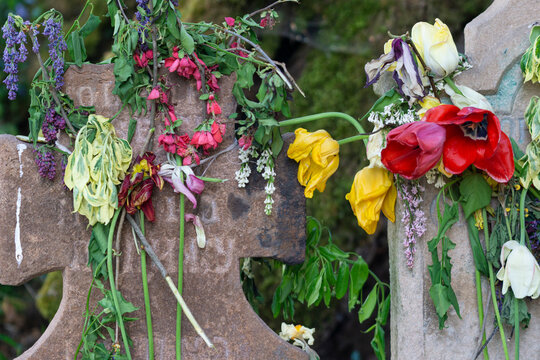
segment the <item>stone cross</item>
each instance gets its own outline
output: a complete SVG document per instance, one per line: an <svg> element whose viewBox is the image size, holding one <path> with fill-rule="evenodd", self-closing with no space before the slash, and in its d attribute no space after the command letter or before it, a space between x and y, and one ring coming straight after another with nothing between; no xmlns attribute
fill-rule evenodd
<svg viewBox="0 0 540 360"><path fill-rule="evenodd" d="M437 220L435 202L436 191L428 185L422 209L428 216L427 231L417 245L414 268L409 270L404 259L402 241L404 237L403 226L398 223L389 226L390 273L392 302L391 311L391 347L392 359L473 359L480 343L481 331L478 318L475 281L475 269L463 215L448 234L457 245L449 254L453 261L452 276L452 286L456 293L463 319L458 318L455 311L451 310L444 330L439 330L437 316L429 295L430 279L427 267L432 262L426 243L437 233ZM474 67L457 77L456 83L468 86L485 95L493 106L495 114L500 118L503 130L517 141L523 150L530 139L523 115L531 97L540 93L538 85L524 84L519 65L521 56L529 45L530 26L539 19L540 0L495 0L489 8L465 27L465 53ZM537 358L540 351L540 344L537 339L540 328L540 301L527 302L532 316L529 327L520 333L520 353L523 358ZM497 332L488 346L490 357L494 359L504 359L500 337ZM491 303L486 326L487 336L493 331L493 307ZM487 282L483 281L483 299L485 305L488 300ZM507 341L509 351L513 353L513 341ZM400 214L403 208L399 203L395 213Z"/></svg>
<svg viewBox="0 0 540 360"><path fill-rule="evenodd" d="M230 179L222 184L209 183L199 199L198 213L204 225L207 237L207 248L199 249L196 244L194 226L186 224L183 295L189 307L216 347L209 350L184 316L182 323L182 359L307 359L307 354L280 339L253 311L242 292L239 273L239 257L269 257L292 263L303 262L305 242L305 203L302 189L296 182L296 164L282 155L275 164L277 174L274 210L271 216L264 215L265 180L252 180L246 189L238 189L233 176L240 165L234 150L219 157L210 167L205 176ZM72 196L59 179L53 182L39 178L31 145L20 142L11 136L3 135L0 139L0 158L3 165L0 182L0 284L18 285L42 274L57 270L63 270L63 297L58 312L41 338L18 359L72 359L81 337L86 297L92 277L87 262L87 248L91 233L86 219L72 212ZM136 251L127 221L122 236L118 287L127 300L140 308L133 315L141 320L127 323L127 330L133 341L131 351L134 359L147 359L146 327L139 256ZM66 92L77 105L94 105L98 114L111 117L120 109L121 103L112 93L114 82L113 65L85 65L81 68L71 67L66 74ZM179 198L166 183L162 191L155 190L153 201L156 211L156 222L146 224L147 237L169 273L177 274ZM166 360L175 359L176 300L152 263L148 260L148 274L156 359ZM173 85L171 98L178 116L184 120L181 131L191 131L206 115L206 108L193 84L174 75L169 77ZM233 78L223 78L220 82L220 101L225 117L236 111L236 104L232 95ZM139 152L149 127L148 119L141 115L133 143L134 155ZM114 122L118 135L125 138L129 116L125 109ZM229 125L221 150L234 142L233 126ZM161 161L165 158L164 152L155 145L154 150ZM193 212L190 203L186 200L186 212ZM159 125L156 134L163 130Z"/></svg>

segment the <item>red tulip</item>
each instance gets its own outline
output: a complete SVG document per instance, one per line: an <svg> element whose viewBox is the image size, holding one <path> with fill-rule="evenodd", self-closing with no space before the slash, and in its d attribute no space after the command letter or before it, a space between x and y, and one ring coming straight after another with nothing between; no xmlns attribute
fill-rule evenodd
<svg viewBox="0 0 540 360"><path fill-rule="evenodd" d="M498 182L508 182L514 173L513 151L508 136L501 131L499 119L490 111L471 107L464 107L461 111L458 107L451 105L441 105L428 110L424 118L425 121L438 124L446 128L446 139L443 150L443 163L447 172L454 174L461 174L468 166L473 165L482 170L486 171L488 175Z"/></svg>
<svg viewBox="0 0 540 360"><path fill-rule="evenodd" d="M381 151L381 160L385 167L390 171L398 174L407 179L416 179L420 177L436 165L440 158L443 150L443 144L446 138L445 129L441 126L435 124L422 121L418 121L402 125L390 131L387 136L387 147Z"/></svg>

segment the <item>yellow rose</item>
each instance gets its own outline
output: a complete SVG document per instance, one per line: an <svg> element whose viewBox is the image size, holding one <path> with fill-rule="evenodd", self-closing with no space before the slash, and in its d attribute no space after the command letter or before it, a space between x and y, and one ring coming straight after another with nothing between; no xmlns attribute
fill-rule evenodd
<svg viewBox="0 0 540 360"><path fill-rule="evenodd" d="M321 192L325 191L326 182L331 175L337 170L339 163L339 145L325 130L319 130L311 133L301 127L295 130L296 139L290 146L287 152L288 157L299 163L298 176L298 180L301 185L306 187L304 193L306 198L312 198L315 188Z"/></svg>
<svg viewBox="0 0 540 360"><path fill-rule="evenodd" d="M392 174L384 168L376 167L366 167L359 171L355 176L351 190L345 197L350 203L353 211L357 218L359 226L363 228L368 234L373 234L375 230L380 217L380 211L382 210L386 217L393 222L395 221L395 205L397 194L396 186L394 186Z"/></svg>
<svg viewBox="0 0 540 360"><path fill-rule="evenodd" d="M437 77L441 78L450 74L457 68L459 61L459 55L448 26L437 18L434 25L424 22L416 23L413 27L411 33L412 40L425 63Z"/></svg>

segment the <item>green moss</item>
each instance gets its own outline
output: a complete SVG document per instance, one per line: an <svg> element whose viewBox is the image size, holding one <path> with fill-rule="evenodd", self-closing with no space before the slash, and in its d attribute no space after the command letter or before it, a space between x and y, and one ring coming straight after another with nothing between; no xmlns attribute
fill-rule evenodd
<svg viewBox="0 0 540 360"><path fill-rule="evenodd" d="M43 317L48 320L51 321L58 309L62 298L62 285L63 283L61 271L56 271L48 274L47 275L43 284L36 296L36 306Z"/></svg>

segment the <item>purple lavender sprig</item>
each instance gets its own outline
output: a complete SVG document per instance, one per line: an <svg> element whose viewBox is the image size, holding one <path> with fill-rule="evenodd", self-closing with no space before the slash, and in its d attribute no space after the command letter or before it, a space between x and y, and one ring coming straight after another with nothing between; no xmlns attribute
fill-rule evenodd
<svg viewBox="0 0 540 360"><path fill-rule="evenodd" d="M64 118L55 111L53 106L46 111L45 118L42 125L42 132L45 138L48 143L53 143L56 141L58 132L65 129L66 125Z"/></svg>
<svg viewBox="0 0 540 360"><path fill-rule="evenodd" d="M425 188L417 182L409 182L403 181L399 183L398 190L398 197L404 204L404 208L402 212L402 222L405 226L405 238L403 244L408 267L412 268L414 264L414 256L416 252L416 246L417 240L426 232L426 217L424 211L420 209L420 205L423 201L422 194Z"/></svg>
<svg viewBox="0 0 540 360"><path fill-rule="evenodd" d="M26 61L28 52L25 45L27 39L25 34L22 30L16 31L14 15L10 14L6 22L2 28L3 34L6 44L3 55L4 66L4 70L8 75L3 82L5 83L8 91L8 99L13 100L16 98L18 89L18 83L19 79L18 74L18 64ZM26 22L22 25L27 25L30 23Z"/></svg>
<svg viewBox="0 0 540 360"><path fill-rule="evenodd" d="M141 46L143 51L147 51L148 47L142 40L143 37L146 38L148 37L148 31L144 29L150 22L149 13L150 15L151 11L148 6L149 0L136 0L138 10L135 15L137 20L141 26L138 27L139 39L139 43Z"/></svg>
<svg viewBox="0 0 540 360"><path fill-rule="evenodd" d="M47 147L42 147L33 151L38 153L37 154L35 161L38 167L38 171L41 176L50 180L53 180L56 174L56 164L54 155L53 151L46 148Z"/></svg>
<svg viewBox="0 0 540 360"><path fill-rule="evenodd" d="M52 71L54 74L54 88L59 91L64 84L64 61L63 52L67 50L67 46L62 33L62 27L61 22L53 17L51 17L44 22L45 29L44 27L43 35L48 36L48 41L49 55L52 62Z"/></svg>

